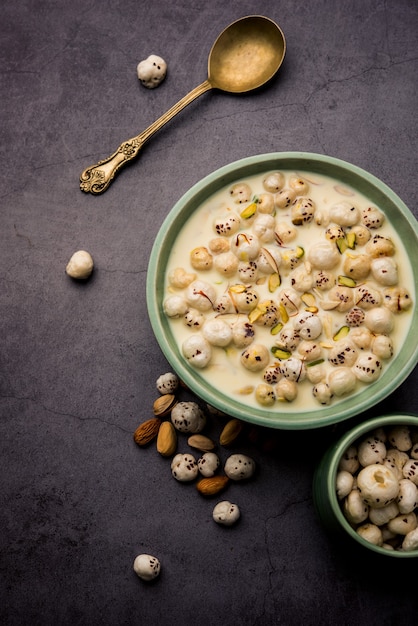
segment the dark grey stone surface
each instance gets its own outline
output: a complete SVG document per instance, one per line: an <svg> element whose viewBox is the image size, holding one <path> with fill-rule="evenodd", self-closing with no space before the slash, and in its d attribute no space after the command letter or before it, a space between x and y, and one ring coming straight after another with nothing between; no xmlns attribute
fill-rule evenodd
<svg viewBox="0 0 418 626"><path fill-rule="evenodd" d="M0 621L6 625L183 625L189 623L259 626L280 625L409 625L417 622L416 566L380 561L331 541L315 516L311 490L312 473L323 450L349 423L319 432L279 433L274 452L249 443L244 447L256 458L260 471L248 485L233 485L225 495L241 507L242 519L234 529L219 528L211 519L213 502L200 498L193 487L176 483L170 476L169 463L151 447L142 451L133 443L132 434L139 423L152 415L156 377L169 369L152 334L145 303L145 281L151 245L167 212L189 187L210 172L234 160L257 153L296 150L323 153L352 162L384 180L418 214L417 156L418 142L417 107L418 7L415 0L361 0L203 1L77 0L4 0L0 29L1 80L0 269ZM289 50L278 78L261 92L238 97L214 92L203 95L152 139L133 166L124 170L103 196L91 196L79 191L79 175L84 168L111 154L122 141L135 135L206 77L207 57L215 37L231 21L251 13L267 14L283 27ZM417 370L397 391L367 414L418 411ZM155 91L144 90L136 78L136 64L151 53L163 56L170 66L166 81ZM63 271L70 256L80 247L91 251L97 268L87 284L73 283ZM152 585L143 584L133 573L132 562L140 551L157 555L163 564L160 578Z"/></svg>

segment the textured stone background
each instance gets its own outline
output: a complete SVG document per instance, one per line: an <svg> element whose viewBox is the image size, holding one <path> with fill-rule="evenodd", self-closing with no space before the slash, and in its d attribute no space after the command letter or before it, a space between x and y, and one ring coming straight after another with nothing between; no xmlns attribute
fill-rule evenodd
<svg viewBox="0 0 418 626"><path fill-rule="evenodd" d="M241 505L242 519L234 529L219 528L211 519L212 502L200 498L193 487L177 484L170 476L169 463L152 449L140 450L131 439L137 425L152 414L156 378L168 368L152 333L145 304L145 281L151 245L167 212L189 187L210 172L234 160L258 153L295 150L323 153L352 162L385 181L418 216L417 154L418 150L417 98L418 10L416 0L278 1L221 0L176 2L128 0L4 0L0 28L1 148L0 193L0 621L6 625L143 625L181 626L188 623L258 626L361 625L408 626L416 621L416 573L410 565L381 561L330 541L314 514L311 490L312 473L323 450L349 423L319 432L279 433L275 452L247 444L260 469L249 485L233 485L225 496ZM286 35L288 52L278 78L261 92L238 97L214 92L203 95L152 139L133 166L125 169L105 194L93 197L79 191L78 177L85 167L112 153L122 141L138 133L206 77L207 57L215 37L231 21L256 12L277 20ZM163 56L170 66L166 81L155 91L144 90L136 78L136 64L151 53ZM418 412L417 371L388 399L368 413ZM97 269L86 285L73 282L63 272L71 254L82 247L93 253ZM154 585L144 585L131 570L135 555L148 551L160 557L164 571Z"/></svg>

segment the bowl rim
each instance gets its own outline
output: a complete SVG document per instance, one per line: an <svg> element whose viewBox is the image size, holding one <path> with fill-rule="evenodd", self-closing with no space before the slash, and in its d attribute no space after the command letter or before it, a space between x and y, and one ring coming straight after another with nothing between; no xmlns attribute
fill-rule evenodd
<svg viewBox="0 0 418 626"><path fill-rule="evenodd" d="M178 234L172 234L175 227L182 224L205 200L219 190L234 181L273 169L299 170L310 171L338 178L335 173L350 174L356 183L355 189L367 196L379 199L379 203L391 207L395 212L392 218L401 219L404 228L414 236L418 247L417 219L397 194L378 178L357 166L337 158L309 152L273 152L254 155L235 161L215 170L197 182L174 204L161 225L153 244L149 260L146 283L146 299L150 323L159 346L170 365L185 384L200 398L224 413L258 425L281 429L298 430L324 427L350 418L370 408L388 396L408 377L418 361L418 345L409 341L408 355L402 354L402 364L394 374L391 367L391 375L385 377L385 371L379 380L373 383L375 392L371 395L368 388L326 407L320 406L313 411L282 412L264 407L248 407L243 403L220 393L205 382L202 374L184 361L168 329L168 323L162 310L163 289L158 283L159 274L164 275L168 256L167 251ZM413 329L418 329L418 308L415 303L411 315L411 325L404 343ZM414 276L415 302L418 292L418 271L412 266ZM394 358L394 362L399 362L401 358L399 352Z"/></svg>
<svg viewBox="0 0 418 626"><path fill-rule="evenodd" d="M399 412L400 413L387 414L367 420L358 424L343 435L331 448L332 452L328 462L329 468L326 474L326 489L332 511L342 529L353 539L361 545L377 553L387 556L394 556L400 558L418 558L418 550L414 550L409 552L395 551L388 550L370 543L360 536L352 527L342 512L340 503L337 496L335 487L339 461L342 455L349 446L366 434L378 428L404 424L418 427L418 415Z"/></svg>

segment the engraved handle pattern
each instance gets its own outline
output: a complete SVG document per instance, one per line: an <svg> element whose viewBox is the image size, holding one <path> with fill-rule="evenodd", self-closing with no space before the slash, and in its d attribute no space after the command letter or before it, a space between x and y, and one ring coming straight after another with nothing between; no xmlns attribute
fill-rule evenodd
<svg viewBox="0 0 418 626"><path fill-rule="evenodd" d="M145 130L135 137L122 143L114 153L106 159L100 161L95 165L90 166L83 171L80 177L80 189L87 193L99 194L103 192L107 189L117 173L124 165L135 158L146 141L156 132L184 108L199 96L212 88L211 82L206 80L190 92L153 123Z"/></svg>

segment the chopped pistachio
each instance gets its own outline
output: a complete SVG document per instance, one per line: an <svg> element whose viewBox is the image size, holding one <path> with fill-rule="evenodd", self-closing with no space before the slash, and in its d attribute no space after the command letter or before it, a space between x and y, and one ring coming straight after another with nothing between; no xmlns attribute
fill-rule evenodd
<svg viewBox="0 0 418 626"><path fill-rule="evenodd" d="M269 276L268 285L269 291L272 293L280 286L281 282L280 274L276 272Z"/></svg>
<svg viewBox="0 0 418 626"><path fill-rule="evenodd" d="M281 348L277 346L272 346L271 351L276 358L281 359L286 359L290 358L292 354L291 351Z"/></svg>
<svg viewBox="0 0 418 626"><path fill-rule="evenodd" d="M334 341L338 341L341 339L342 339L347 336L350 331L350 327L348 326L342 326L335 334L333 337Z"/></svg>
<svg viewBox="0 0 418 626"><path fill-rule="evenodd" d="M357 283L356 282L353 278L346 276L342 275L338 275L338 285L348 287L355 287Z"/></svg>
<svg viewBox="0 0 418 626"><path fill-rule="evenodd" d="M240 216L244 219L248 219L253 216L256 212L257 208L257 206L256 202L253 202L247 206L240 214Z"/></svg>

